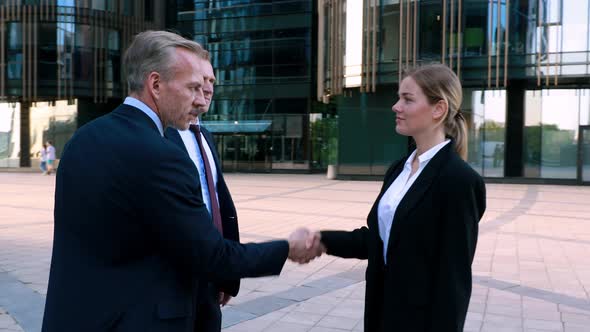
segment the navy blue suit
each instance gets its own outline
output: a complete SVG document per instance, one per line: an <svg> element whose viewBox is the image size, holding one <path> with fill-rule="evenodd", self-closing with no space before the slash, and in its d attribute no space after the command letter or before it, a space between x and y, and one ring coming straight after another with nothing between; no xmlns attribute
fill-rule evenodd
<svg viewBox="0 0 590 332"><path fill-rule="evenodd" d="M43 326L44 332L87 331L193 331L195 324L195 306L199 296L196 280L236 280L241 278L279 274L288 255L288 242L280 241L245 245L223 239L211 222L201 222L211 218L203 202L199 184L195 180L196 168L188 156L172 142L161 136L155 124L146 114L131 106L121 105L114 111L80 128L65 146L56 179L54 243Z"/></svg>
<svg viewBox="0 0 590 332"><path fill-rule="evenodd" d="M202 282L198 289L202 292L210 292L210 296L200 296L197 310L198 326L201 330L208 332L218 332L221 328L221 313L218 301L218 293L221 291L235 297L239 290L240 280L230 280L232 281L210 283L206 281ZM239 233L237 213L233 200L223 176L220 159L215 148L215 142L211 133L205 128L201 126L201 131L213 155L214 160L217 173L217 182L216 187L222 221L223 233L224 238L239 242ZM165 136L188 154L186 147L180 135L176 129L168 128L165 132Z"/></svg>

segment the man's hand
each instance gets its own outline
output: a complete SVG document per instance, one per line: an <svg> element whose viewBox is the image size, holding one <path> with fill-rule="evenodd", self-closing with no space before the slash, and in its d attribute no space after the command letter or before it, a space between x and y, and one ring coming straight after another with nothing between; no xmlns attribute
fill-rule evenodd
<svg viewBox="0 0 590 332"><path fill-rule="evenodd" d="M219 296L218 301L219 301L219 305L223 307L232 299L232 296L228 294L223 292L219 292Z"/></svg>
<svg viewBox="0 0 590 332"><path fill-rule="evenodd" d="M311 232L306 228L299 228L291 234L288 240L289 244L289 259L290 259L301 264L307 263L319 256L326 251L325 247L321 244L321 236L319 232Z"/></svg>

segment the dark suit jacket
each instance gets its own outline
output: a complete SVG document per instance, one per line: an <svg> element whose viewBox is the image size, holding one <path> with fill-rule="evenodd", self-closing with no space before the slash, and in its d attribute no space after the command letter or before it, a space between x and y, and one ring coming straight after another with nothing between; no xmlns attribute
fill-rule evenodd
<svg viewBox="0 0 590 332"><path fill-rule="evenodd" d="M244 245L223 239L211 222L199 222L211 217L202 201L200 188L193 176L198 172L189 157L173 143L161 136L152 120L139 109L122 104L114 111L80 128L65 146L56 180L54 242L43 328L45 332L85 331L192 331L194 324L194 306L197 298L195 279L232 280L280 273L288 254L288 242L282 241Z"/></svg>
<svg viewBox="0 0 590 332"><path fill-rule="evenodd" d="M235 206L229 190L223 176L221 164L216 148L214 139L211 133L205 128L201 126L201 130L212 152L217 173L217 191L222 221L223 233L224 238L234 241L239 242L239 232L237 214ZM234 280L222 283L216 283L220 290L235 297L239 290L240 280ZM176 129L168 128L165 132L165 136L187 153L186 147L180 135Z"/></svg>
<svg viewBox="0 0 590 332"><path fill-rule="evenodd" d="M386 266L383 257L383 243L378 232L378 206L382 196L402 171L407 157L396 163L387 171L381 191L367 218L367 226L350 232L336 231L322 231L322 241L326 246L329 254L347 258L369 259L366 274L365 331L434 332L462 332L471 293L472 283L471 263L474 257L478 231L478 223L485 210L485 186L481 177L459 157L450 143L441 149L430 161L401 201L395 213L388 244Z"/></svg>

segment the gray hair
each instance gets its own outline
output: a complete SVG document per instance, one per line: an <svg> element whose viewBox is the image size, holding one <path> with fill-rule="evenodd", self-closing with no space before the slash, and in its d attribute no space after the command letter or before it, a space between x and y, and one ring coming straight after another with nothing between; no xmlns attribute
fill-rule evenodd
<svg viewBox="0 0 590 332"><path fill-rule="evenodd" d="M127 81L129 92L138 92L142 90L144 86L144 82L150 72L157 72L161 75L163 80L169 80L172 76L171 68L174 63L175 49L182 48L195 53L200 59L209 60L209 53L198 43L187 39L174 33L165 31L145 31L136 35L125 53L123 61L127 72Z"/></svg>

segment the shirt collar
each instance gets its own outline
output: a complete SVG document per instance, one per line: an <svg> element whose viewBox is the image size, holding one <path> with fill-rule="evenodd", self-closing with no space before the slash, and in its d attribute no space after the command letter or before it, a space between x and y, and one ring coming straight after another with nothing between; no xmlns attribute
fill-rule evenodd
<svg viewBox="0 0 590 332"><path fill-rule="evenodd" d="M448 139L443 142L436 145L425 152L418 156L419 163L422 164L428 161L434 157L443 147L447 145L450 141L449 139ZM411 163L415 156L418 150L414 150L410 157L406 160L405 167L411 167Z"/></svg>
<svg viewBox="0 0 590 332"><path fill-rule="evenodd" d="M162 137L163 135L164 137L164 129L160 119L156 113L149 107L146 104L139 100L133 97L128 96L125 100L124 104L135 107L136 108L140 110L150 117L152 120L156 125Z"/></svg>

